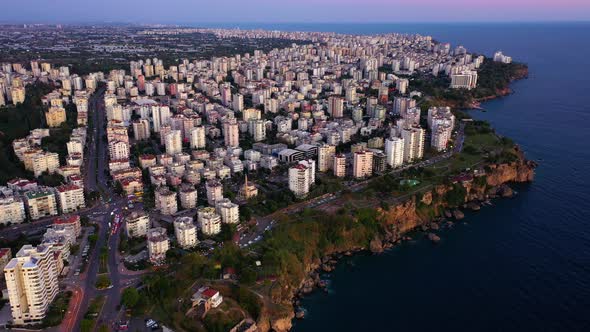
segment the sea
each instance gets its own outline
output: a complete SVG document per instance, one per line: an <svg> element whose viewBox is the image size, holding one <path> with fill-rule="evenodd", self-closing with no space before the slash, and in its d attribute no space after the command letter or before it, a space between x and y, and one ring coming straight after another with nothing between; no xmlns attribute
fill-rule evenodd
<svg viewBox="0 0 590 332"><path fill-rule="evenodd" d="M497 50L529 65L530 78L512 84L514 94L482 104L486 112L471 110L473 118L489 121L500 134L510 137L522 147L527 157L539 163L534 183L513 186L518 193L513 199L493 200L493 206L485 207L480 212L467 213L464 221L440 233L442 241L435 245L419 236L380 255L360 255L341 261L335 271L324 277L330 280L328 293L318 291L303 299L302 305L307 311L306 319L294 321L294 332L331 331L590 331L590 22L554 23L372 24L235 24L230 27L309 31L328 31L357 34L397 32L430 35L439 41L464 46L470 51L490 56Z"/></svg>

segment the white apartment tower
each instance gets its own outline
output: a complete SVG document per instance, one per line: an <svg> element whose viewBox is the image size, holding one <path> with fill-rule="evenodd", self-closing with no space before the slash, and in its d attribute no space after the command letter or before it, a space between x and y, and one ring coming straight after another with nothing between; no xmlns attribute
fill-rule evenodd
<svg viewBox="0 0 590 332"><path fill-rule="evenodd" d="M335 177L341 178L346 176L346 156L343 154L336 154L333 159L333 167L332 165L333 172Z"/></svg>
<svg viewBox="0 0 590 332"><path fill-rule="evenodd" d="M310 181L311 174L311 169L305 165L301 164L298 164L289 168L289 189L298 197L305 197L309 192L311 184Z"/></svg>
<svg viewBox="0 0 590 332"><path fill-rule="evenodd" d="M140 119L138 120L133 122L133 129L134 137L136 141L145 140L149 139L150 135L150 124L148 120L146 119Z"/></svg>
<svg viewBox="0 0 590 332"><path fill-rule="evenodd" d="M194 248L198 244L197 233L197 228L192 219L194 218L186 216L187 217L179 217L174 220L175 236L177 240L180 247L184 249Z"/></svg>
<svg viewBox="0 0 590 332"><path fill-rule="evenodd" d="M203 234L210 236L215 235L221 232L221 215L217 214L215 208L211 207L205 207L198 210L197 214L198 222Z"/></svg>
<svg viewBox="0 0 590 332"><path fill-rule="evenodd" d="M166 135L165 142L166 152L167 154L172 156L182 152L182 134L180 130L172 130Z"/></svg>
<svg viewBox="0 0 590 332"><path fill-rule="evenodd" d="M190 145L191 149L203 149L206 147L205 128L202 126L197 126L199 127L195 127L190 130Z"/></svg>
<svg viewBox="0 0 590 332"><path fill-rule="evenodd" d="M226 121L223 126L223 128L224 142L226 147L238 147L239 145L239 126L235 119L231 119L233 120Z"/></svg>
<svg viewBox="0 0 590 332"><path fill-rule="evenodd" d="M420 128L406 128L402 130L401 135L404 142L404 162L411 162L415 160L421 159L423 157L424 147L425 131Z"/></svg>
<svg viewBox="0 0 590 332"><path fill-rule="evenodd" d="M13 259L4 267L4 272L10 305L12 313L12 319L14 324L19 325L34 323L40 323L44 318L51 303L55 298L59 290L58 279L59 274L57 260L54 255L54 251L51 246L41 245L34 247L30 245L25 245L19 251Z"/></svg>
<svg viewBox="0 0 590 332"><path fill-rule="evenodd" d="M336 146L332 145L324 144L318 148L318 171L322 172L326 172L333 168L334 158L335 153L336 155Z"/></svg>
<svg viewBox="0 0 590 332"><path fill-rule="evenodd" d="M328 112L331 116L335 118L339 118L343 117L344 109L344 99L339 96L332 96L328 98Z"/></svg>
<svg viewBox="0 0 590 332"><path fill-rule="evenodd" d="M404 141L402 138L395 137L391 138L387 138L385 142L385 152L387 160L387 164L393 168L396 168L402 166L404 159Z"/></svg>
<svg viewBox="0 0 590 332"><path fill-rule="evenodd" d="M207 198L208 204L213 207L216 203L219 200L223 199L223 186L219 181L215 180L209 180L206 184L206 188Z"/></svg>
<svg viewBox="0 0 590 332"><path fill-rule="evenodd" d="M144 211L139 212L135 211L128 215L125 219L125 226L126 234L129 238L146 236L150 226L150 222L149 217Z"/></svg>
<svg viewBox="0 0 590 332"><path fill-rule="evenodd" d="M362 178L367 177L372 175L373 171L373 152L369 151L358 151L353 154L353 177L358 178Z"/></svg>
<svg viewBox="0 0 590 332"><path fill-rule="evenodd" d="M225 198L216 202L216 211L220 216L223 223L230 224L237 224L239 221L239 208L238 204L232 203L230 199Z"/></svg>
<svg viewBox="0 0 590 332"><path fill-rule="evenodd" d="M172 215L178 211L177 197L176 192L171 191L166 187L161 187L156 190L155 195L155 206L162 214L167 215Z"/></svg>
<svg viewBox="0 0 590 332"><path fill-rule="evenodd" d="M150 229L147 234L147 243L149 259L153 264L157 264L163 262L166 258L166 254L169 248L169 239L167 235L166 229L162 227L159 227Z"/></svg>

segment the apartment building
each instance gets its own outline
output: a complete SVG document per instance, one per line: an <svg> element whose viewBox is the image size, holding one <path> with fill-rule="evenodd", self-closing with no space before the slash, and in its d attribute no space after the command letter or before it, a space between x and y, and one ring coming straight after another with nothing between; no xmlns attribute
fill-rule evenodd
<svg viewBox="0 0 590 332"><path fill-rule="evenodd" d="M58 266L54 252L51 246L41 245L34 247L30 245L25 245L18 252L15 257L4 267L4 272L12 316L13 323L17 325L32 324L41 323L47 312L51 303L55 298L59 290L58 279Z"/></svg>

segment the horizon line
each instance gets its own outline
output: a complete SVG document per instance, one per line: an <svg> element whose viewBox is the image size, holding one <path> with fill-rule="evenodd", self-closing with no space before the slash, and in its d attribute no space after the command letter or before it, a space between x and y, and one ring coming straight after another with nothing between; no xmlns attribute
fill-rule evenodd
<svg viewBox="0 0 590 332"><path fill-rule="evenodd" d="M443 20L439 21L377 21L373 22L359 21L309 21L305 22L291 21L257 22L259 21L220 21L190 22L186 21L180 22L159 22L155 21L151 22L126 21L122 20L92 20L84 21L50 20L32 21L18 20L10 21L0 20L0 25L19 24L63 24L67 25L86 24L121 24L144 25L195 25L199 24L212 25L220 24L223 25L237 25L241 24L256 25L285 25L289 24L302 26L319 24L332 25L343 25L350 24L365 25L388 24L517 24L522 23L526 24L537 23L590 23L590 19L578 20L497 20L475 21L447 21Z"/></svg>

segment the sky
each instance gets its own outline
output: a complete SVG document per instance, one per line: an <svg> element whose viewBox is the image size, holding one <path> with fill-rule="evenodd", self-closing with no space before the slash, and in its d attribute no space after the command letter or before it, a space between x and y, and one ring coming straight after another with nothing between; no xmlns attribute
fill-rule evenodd
<svg viewBox="0 0 590 332"><path fill-rule="evenodd" d="M347 22L370 23L422 22L537 21L590 21L590 0L0 0L0 22L37 23L80 23L93 22L166 23L239 23L243 22L262 23L330 23Z"/></svg>

